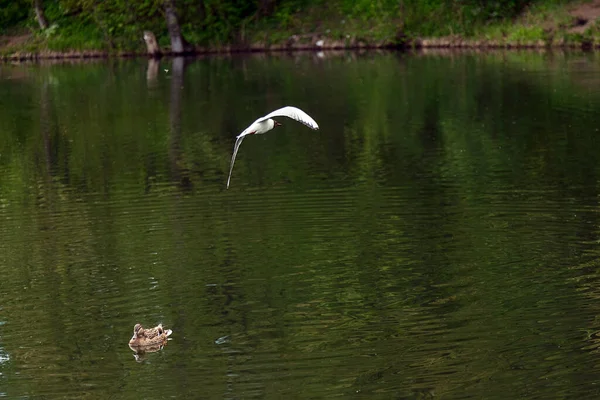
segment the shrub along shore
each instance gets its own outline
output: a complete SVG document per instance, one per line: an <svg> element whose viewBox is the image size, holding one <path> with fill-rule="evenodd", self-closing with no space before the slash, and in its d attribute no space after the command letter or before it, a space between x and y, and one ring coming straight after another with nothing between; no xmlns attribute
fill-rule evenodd
<svg viewBox="0 0 600 400"><path fill-rule="evenodd" d="M131 3L124 0L105 0L100 5L84 0L33 1L27 0L0 0L0 10L4 3L21 5L11 11L7 8L0 15L0 26L6 27L0 36L0 57L4 60L56 59L63 58L95 58L113 56L140 56L149 54L142 38L147 30L155 35L160 55L179 53L194 54L310 50L451 48L464 49L573 48L600 49L600 0L586 1L552 0L507 0L491 2L478 0L451 1L447 0L400 1L396 0L266 0L255 1L227 0L149 0Z"/></svg>

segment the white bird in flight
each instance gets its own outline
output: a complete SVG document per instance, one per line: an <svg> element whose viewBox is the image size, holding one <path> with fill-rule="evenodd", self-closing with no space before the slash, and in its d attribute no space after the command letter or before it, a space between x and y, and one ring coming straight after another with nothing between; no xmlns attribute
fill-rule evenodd
<svg viewBox="0 0 600 400"><path fill-rule="evenodd" d="M298 108L291 106L286 106L270 113L256 120L240 134L237 136L231 161L230 170L226 188L228 188L236 156L243 139L246 135L263 134L278 126L282 125L271 118L274 117L284 116L295 120L305 125L314 130L318 130L319 128L316 122L307 114Z"/></svg>

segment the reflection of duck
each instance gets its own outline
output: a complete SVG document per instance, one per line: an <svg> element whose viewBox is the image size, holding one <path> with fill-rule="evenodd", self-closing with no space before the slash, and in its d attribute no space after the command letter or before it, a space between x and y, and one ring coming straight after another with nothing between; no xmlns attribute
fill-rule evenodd
<svg viewBox="0 0 600 400"><path fill-rule="evenodd" d="M148 349L148 347L156 347L156 351L166 344L168 337L173 332L169 329L164 329L161 324L153 328L143 328L141 324L136 324L134 328L134 332L132 337L129 342L129 346L132 348L141 349L151 352L152 350Z"/></svg>
<svg viewBox="0 0 600 400"><path fill-rule="evenodd" d="M128 346L134 351L133 355L136 361L141 362L145 361L147 352L148 353L152 353L157 352L163 348L166 343L164 344L138 347L130 345Z"/></svg>

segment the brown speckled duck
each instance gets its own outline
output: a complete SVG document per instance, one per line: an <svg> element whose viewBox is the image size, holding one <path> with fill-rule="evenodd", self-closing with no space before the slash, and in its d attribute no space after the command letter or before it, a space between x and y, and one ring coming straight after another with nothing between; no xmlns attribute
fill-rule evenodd
<svg viewBox="0 0 600 400"><path fill-rule="evenodd" d="M129 346L133 348L158 347L160 348L166 344L168 337L173 332L169 329L164 329L161 324L153 328L143 328L141 324L136 324L134 328L134 332L132 337L129 342Z"/></svg>

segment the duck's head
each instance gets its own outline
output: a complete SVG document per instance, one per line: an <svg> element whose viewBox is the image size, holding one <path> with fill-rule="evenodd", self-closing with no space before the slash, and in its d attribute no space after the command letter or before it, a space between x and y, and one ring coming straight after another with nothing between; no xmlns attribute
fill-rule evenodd
<svg viewBox="0 0 600 400"><path fill-rule="evenodd" d="M142 335L143 337L143 329L142 325L138 323L134 326L134 330L133 335L130 341L133 341L140 338Z"/></svg>

